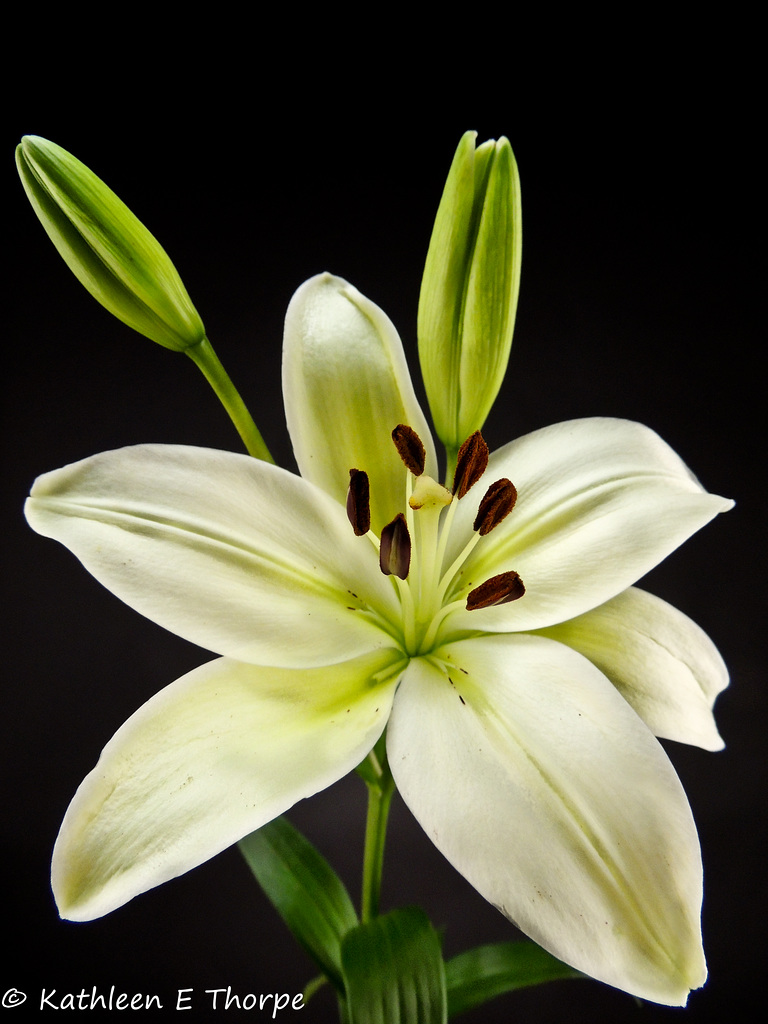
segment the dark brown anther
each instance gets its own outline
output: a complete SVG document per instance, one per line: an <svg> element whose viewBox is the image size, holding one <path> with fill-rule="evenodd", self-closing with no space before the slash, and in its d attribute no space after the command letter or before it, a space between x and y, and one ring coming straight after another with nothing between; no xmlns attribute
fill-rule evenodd
<svg viewBox="0 0 768 1024"><path fill-rule="evenodd" d="M466 609L471 611L503 604L517 600L525 594L525 587L518 573L514 571L507 571L491 578L470 592L467 598Z"/></svg>
<svg viewBox="0 0 768 1024"><path fill-rule="evenodd" d="M481 536L485 536L499 524L513 509L517 499L517 492L515 487L508 479L502 478L491 485L480 503L473 527Z"/></svg>
<svg viewBox="0 0 768 1024"><path fill-rule="evenodd" d="M362 536L368 533L370 529L370 494L368 473L351 468L346 507L347 514L356 536Z"/></svg>
<svg viewBox="0 0 768 1024"><path fill-rule="evenodd" d="M394 520L382 529L380 544L380 567L382 572L387 575L395 575L404 580L408 577L411 553L411 541L405 518L402 513L398 513Z"/></svg>
<svg viewBox="0 0 768 1024"><path fill-rule="evenodd" d="M453 493L458 499L462 498L484 473L488 463L489 451L480 431L475 431L461 446L458 452L456 469L454 474Z"/></svg>
<svg viewBox="0 0 768 1024"><path fill-rule="evenodd" d="M392 432L392 438L399 455L408 470L416 476L420 476L424 471L425 465L425 448L417 433L409 426L400 423Z"/></svg>

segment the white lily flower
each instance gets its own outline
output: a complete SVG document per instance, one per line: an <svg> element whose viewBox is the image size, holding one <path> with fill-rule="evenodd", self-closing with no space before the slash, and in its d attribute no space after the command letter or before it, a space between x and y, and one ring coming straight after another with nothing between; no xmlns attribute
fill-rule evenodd
<svg viewBox="0 0 768 1024"><path fill-rule="evenodd" d="M713 749L721 745L710 708L728 679L714 646L688 618L631 585L731 502L707 493L665 443L644 426L620 420L584 419L539 430L495 452L484 474L479 434L465 451L454 496L437 483L434 447L412 388L399 338L386 316L345 281L322 274L299 288L286 319L283 384L288 423L302 477L244 455L176 446L139 446L98 455L38 478L26 508L32 527L68 546L99 581L145 616L221 656L178 680L144 705L115 735L71 802L54 851L53 886L62 916L80 921L104 915L149 888L192 868L352 770L387 728L388 761L402 796L435 844L478 891L542 946L589 975L648 1000L680 1005L707 977L700 936L701 864L697 832L680 782L652 731Z"/></svg>

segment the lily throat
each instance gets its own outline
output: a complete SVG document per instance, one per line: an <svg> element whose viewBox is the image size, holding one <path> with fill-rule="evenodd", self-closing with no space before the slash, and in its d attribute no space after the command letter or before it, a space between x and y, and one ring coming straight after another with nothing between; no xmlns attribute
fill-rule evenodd
<svg viewBox="0 0 768 1024"><path fill-rule="evenodd" d="M401 622L397 624L397 639L408 656L426 655L450 637L447 621L452 611L462 608L470 611L519 600L525 594L525 587L518 573L513 570L502 572L478 584L464 580L464 563L478 543L502 522L515 506L518 493L508 479L496 480L487 488L474 521L472 535L452 562L446 565L446 553L458 503L484 475L488 462L488 448L478 430L459 449L452 490L446 488L425 473L425 448L413 428L400 424L392 431L392 439L405 468L404 507L377 537L370 528L370 490L368 476L364 469L351 468L347 500L347 514L356 535L368 539L378 550L380 571L391 578L397 590L402 614Z"/></svg>

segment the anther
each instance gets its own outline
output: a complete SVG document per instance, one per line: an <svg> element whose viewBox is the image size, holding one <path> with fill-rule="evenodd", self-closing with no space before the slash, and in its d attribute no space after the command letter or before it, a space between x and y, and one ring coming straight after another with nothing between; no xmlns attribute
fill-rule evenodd
<svg viewBox="0 0 768 1024"><path fill-rule="evenodd" d="M368 474L364 471L350 469L350 480L347 497L346 507L347 515L356 536L363 536L369 532L371 519L370 512L370 492Z"/></svg>
<svg viewBox="0 0 768 1024"><path fill-rule="evenodd" d="M398 513L394 520L383 528L380 540L380 569L386 575L394 575L405 581L409 572L411 553L411 541L405 518L402 513Z"/></svg>
<svg viewBox="0 0 768 1024"><path fill-rule="evenodd" d="M462 498L484 473L488 463L489 450L479 430L468 437L458 451L456 468L454 476L453 493L458 499Z"/></svg>
<svg viewBox="0 0 768 1024"><path fill-rule="evenodd" d="M424 445L416 432L410 427L404 424L399 424L392 432L392 438L399 455L408 470L418 477L424 472L426 455Z"/></svg>
<svg viewBox="0 0 768 1024"><path fill-rule="evenodd" d="M473 527L481 536L485 536L499 524L514 508L517 498L517 491L513 484L505 477L491 484L480 503Z"/></svg>
<svg viewBox="0 0 768 1024"><path fill-rule="evenodd" d="M514 571L507 571L491 578L470 592L467 598L466 609L470 611L508 603L517 600L525 594L525 587L518 573Z"/></svg>

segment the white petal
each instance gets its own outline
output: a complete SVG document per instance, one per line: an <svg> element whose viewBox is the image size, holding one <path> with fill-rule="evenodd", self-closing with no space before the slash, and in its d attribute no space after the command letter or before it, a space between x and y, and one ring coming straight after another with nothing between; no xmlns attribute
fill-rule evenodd
<svg viewBox="0 0 768 1024"><path fill-rule="evenodd" d="M397 615L391 587L380 573L376 553L368 539L355 537L344 510L318 489L290 473L244 455L184 446L139 446L101 454L38 478L25 510L32 528L67 545L99 581L142 614L194 643L224 655L257 664L305 666L338 662L393 642L369 612L371 605L385 615Z"/></svg>
<svg viewBox="0 0 768 1024"><path fill-rule="evenodd" d="M421 438L427 451L427 474L437 477L437 464L429 428L414 392L401 342L394 325L379 308L344 280L326 273L309 279L294 294L286 315L283 356L283 390L288 427L300 472L340 502L346 502L350 468L367 471L370 480L372 527L376 533L404 509L406 471L392 443L391 432L400 423L411 426Z"/></svg>
<svg viewBox="0 0 768 1024"><path fill-rule="evenodd" d="M708 750L721 750L724 745L716 726L712 710L716 697L728 684L728 671L718 651L707 635L688 617L659 598L636 588L630 588L617 597L584 615L540 632L570 646L592 661L614 684L622 695L657 736L702 747Z"/></svg>
<svg viewBox="0 0 768 1024"><path fill-rule="evenodd" d="M527 588L523 598L510 604L452 617L456 629L521 630L541 628L569 619L607 601L634 583L716 515L732 507L733 501L706 493L677 455L652 430L631 421L594 418L561 423L526 435L493 454L483 480L473 488L471 504L462 499L457 510L454 549L469 535L475 512L486 487L503 476L511 480L518 490L517 504L506 520L480 542L466 563L461 586L466 590L505 570L517 570Z"/></svg>
<svg viewBox="0 0 768 1024"><path fill-rule="evenodd" d="M431 659L415 659L407 669L397 693L388 730L388 757L399 790L430 838L477 890L544 948L593 977L649 1000L675 1005L684 1004L689 990L704 983L706 971L700 937L701 865L697 834L684 792L659 743L605 677L585 659L567 647L539 637L522 635L469 639L440 648L444 666Z"/></svg>
<svg viewBox="0 0 768 1024"><path fill-rule="evenodd" d="M338 665L306 670L263 668L223 659L206 664L168 686L134 714L106 746L97 765L80 786L67 812L53 853L52 884L61 915L72 920L88 920L108 913L144 891L195 867L292 806L295 802L325 788L352 770L367 754L385 727L397 678L392 652L379 653Z"/></svg>

